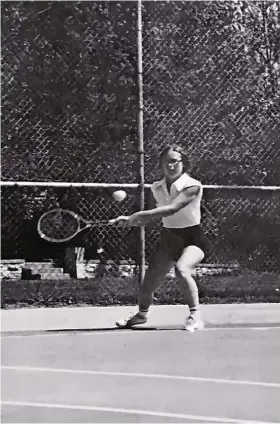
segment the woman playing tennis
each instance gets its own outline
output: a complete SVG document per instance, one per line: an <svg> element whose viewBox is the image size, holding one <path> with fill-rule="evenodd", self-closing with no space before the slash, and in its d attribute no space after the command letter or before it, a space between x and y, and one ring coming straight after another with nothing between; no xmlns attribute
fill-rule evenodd
<svg viewBox="0 0 280 424"><path fill-rule="evenodd" d="M161 219L163 226L158 246L145 275L143 282L140 288L138 304L139 308L138 312L130 318L118 321L116 325L122 328L127 328L147 322L147 313L153 301L153 296L166 274L175 266L175 272L181 288L185 301L189 308L189 314L185 324L186 330L193 332L204 327L200 312L198 290L197 285L192 275L194 268L203 260L205 253L206 240L200 227L201 215L201 201L203 188L201 183L189 175L190 164L187 155L181 147L173 145L166 147L160 156L159 160L163 175L163 179L152 184L151 191L154 208L138 212L130 216L120 216L113 221L119 225L132 226L144 226L155 220Z"/></svg>

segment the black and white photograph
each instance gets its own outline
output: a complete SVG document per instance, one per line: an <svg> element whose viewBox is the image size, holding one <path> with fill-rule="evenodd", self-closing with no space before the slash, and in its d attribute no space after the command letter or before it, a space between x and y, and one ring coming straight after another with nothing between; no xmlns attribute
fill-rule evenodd
<svg viewBox="0 0 280 424"><path fill-rule="evenodd" d="M280 422L280 0L195 0L130 0L33 1L1 0L1 410L1 423L213 423L268 424Z"/></svg>

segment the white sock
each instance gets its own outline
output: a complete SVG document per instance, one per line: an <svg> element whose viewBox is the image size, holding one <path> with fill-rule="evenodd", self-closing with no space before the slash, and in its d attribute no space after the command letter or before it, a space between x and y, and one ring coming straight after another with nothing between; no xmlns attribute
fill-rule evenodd
<svg viewBox="0 0 280 424"><path fill-rule="evenodd" d="M192 307L194 308L189 308L190 310L190 315L200 319L201 316L200 312L199 307Z"/></svg>

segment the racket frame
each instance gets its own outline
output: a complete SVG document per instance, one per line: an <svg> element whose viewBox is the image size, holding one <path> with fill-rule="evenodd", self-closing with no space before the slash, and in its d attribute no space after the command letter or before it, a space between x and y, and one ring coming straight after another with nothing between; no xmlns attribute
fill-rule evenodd
<svg viewBox="0 0 280 424"><path fill-rule="evenodd" d="M73 211L66 209L60 208L57 208L50 210L41 215L41 216L38 221L37 226L37 230L41 238L44 240L55 243L59 243L66 242L72 239L78 234L82 231L93 226L105 226L112 225L107 221L102 221L86 220L80 216L80 215ZM41 229L41 223L44 217L49 214L54 212L61 213L61 212L65 212L73 216L76 220L78 224L78 227L76 232L70 236L62 239L56 239L46 236L42 230ZM81 227L81 223L85 223L85 226Z"/></svg>

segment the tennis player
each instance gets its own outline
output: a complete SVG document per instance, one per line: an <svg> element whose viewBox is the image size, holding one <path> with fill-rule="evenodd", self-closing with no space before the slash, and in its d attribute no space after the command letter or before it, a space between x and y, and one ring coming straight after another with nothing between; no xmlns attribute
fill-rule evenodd
<svg viewBox="0 0 280 424"><path fill-rule="evenodd" d="M159 160L163 175L163 179L152 184L151 189L151 197L154 205L151 209L137 212L130 216L119 216L115 221L118 225L131 226L144 226L156 220L162 220L163 226L158 246L147 270L140 289L138 305L139 309L136 314L127 319L121 320L116 323L117 327L127 328L146 323L149 309L153 301L153 296L166 274L175 266L175 272L180 284L184 299L189 308L189 314L184 327L191 332L205 328L200 312L199 297L197 285L192 275L194 269L203 259L205 255L206 240L200 226L201 216L201 203L203 188L201 183L189 175L190 167L189 158L182 147L174 145L165 148L161 154Z"/></svg>

